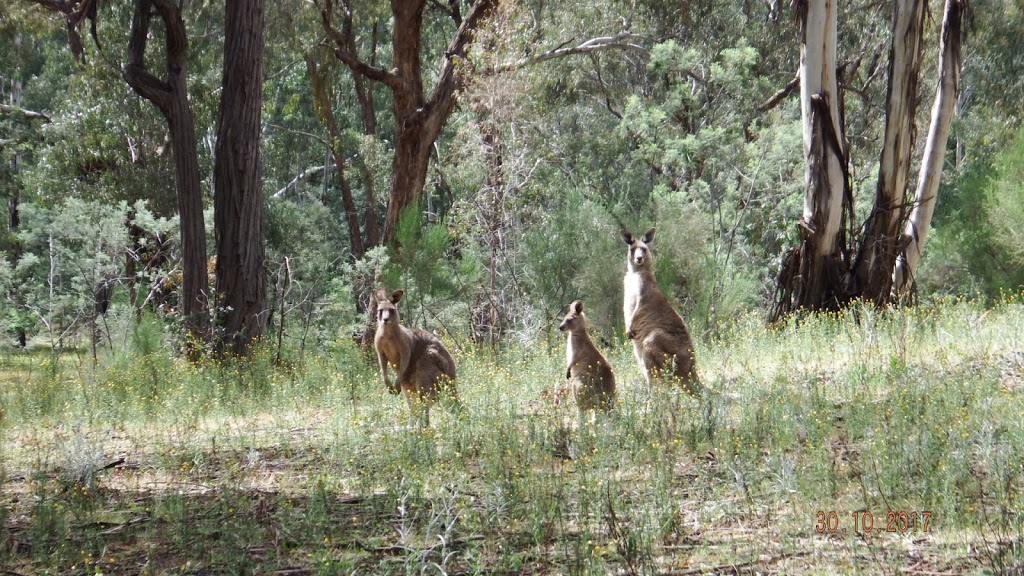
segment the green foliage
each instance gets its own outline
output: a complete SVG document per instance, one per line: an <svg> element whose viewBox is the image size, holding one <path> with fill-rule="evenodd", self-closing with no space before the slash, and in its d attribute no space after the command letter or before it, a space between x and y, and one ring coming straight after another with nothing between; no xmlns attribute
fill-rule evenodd
<svg viewBox="0 0 1024 576"><path fill-rule="evenodd" d="M602 207L572 194L566 200L567 205L543 216L539 223L528 231L524 238L524 250L527 262L525 278L534 306L543 313L544 327L549 334L564 314L569 303L577 299L584 300L593 329L610 333L612 328L621 328L621 280L624 269L624 248L617 227L609 214Z"/></svg>
<svg viewBox="0 0 1024 576"><path fill-rule="evenodd" d="M993 241L1008 255L1010 266L1024 267L1024 232L1021 228L1021 222L1024 222L1024 133L1018 133L1017 138L997 157L992 180L986 190L987 220L992 228Z"/></svg>
<svg viewBox="0 0 1024 576"><path fill-rule="evenodd" d="M383 285L390 288L402 288L405 292L406 304L403 323L415 326L437 316L446 302L452 295L455 286L448 258L451 240L448 228L444 223L424 224L422 206L411 205L402 210L395 236L395 248L389 257L389 265L384 268Z"/></svg>
<svg viewBox="0 0 1024 576"><path fill-rule="evenodd" d="M1024 273L1021 266L1024 261L1024 238L1020 234L1021 204L1024 200L1024 188L1020 185L1024 164L1020 161L1024 150L1024 140L1018 131L1016 137L1007 142L1003 150L989 162L983 157L975 158L956 179L954 186L944 191L948 202L937 216L937 224L928 246L929 257L923 260L921 282L929 291L968 294L979 293L994 301L1006 294L1014 293L1024 286Z"/></svg>

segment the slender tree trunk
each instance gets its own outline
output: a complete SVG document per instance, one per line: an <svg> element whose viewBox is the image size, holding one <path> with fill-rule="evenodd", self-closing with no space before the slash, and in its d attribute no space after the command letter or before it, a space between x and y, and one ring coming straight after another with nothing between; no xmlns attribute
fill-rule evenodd
<svg viewBox="0 0 1024 576"><path fill-rule="evenodd" d="M963 16L966 6L964 0L946 0L940 43L939 65L940 75L921 167L911 213L905 225L900 242L902 249L893 273L892 291L895 298L907 295L912 288L917 267L923 253L935 205L946 152L946 147L957 98L961 57Z"/></svg>
<svg viewBox="0 0 1024 576"><path fill-rule="evenodd" d="M248 354L252 340L265 334L267 319L266 276L262 214L263 202L260 173L260 146L264 12L264 0L226 0L224 67L220 117L215 160L215 224L217 247L218 308L221 312L220 324L223 332L219 350L240 355Z"/></svg>
<svg viewBox="0 0 1024 576"><path fill-rule="evenodd" d="M10 232L15 239L10 257L12 265L16 266L22 255L21 242L17 238L17 233L20 227L20 195L21 183L17 176L20 172L21 162L21 153L15 153L11 160L11 169L15 179L8 208L8 222ZM22 82L19 70L13 80L10 101L13 106L18 107L22 106ZM27 333L25 327L19 322L15 329L18 346L24 349L27 345ZM22 294L15 292L10 295L13 302L20 307L23 303ZM15 50L18 53L22 40L20 32L16 32L14 40Z"/></svg>
<svg viewBox="0 0 1024 576"><path fill-rule="evenodd" d="M305 58L307 66L307 72L310 79L313 92L314 104L321 120L327 128L330 139L329 150L336 168L338 175L345 218L349 232L350 244L353 260L358 260L362 258L365 251L358 219L358 213L353 196L350 182L347 175L344 154L341 146L340 133L332 106L334 99L323 78L312 55L306 53Z"/></svg>
<svg viewBox="0 0 1024 576"><path fill-rule="evenodd" d="M199 336L205 341L208 336L208 275L206 237L194 121L182 80L181 85L176 85L169 120L174 159L175 174L178 185L178 208L179 212L183 269L182 288L182 314L195 335Z"/></svg>
<svg viewBox="0 0 1024 576"><path fill-rule="evenodd" d="M894 4L893 38L890 52L885 134L883 142L874 208L866 225L854 271L865 299L881 304L889 300L893 276L892 271L897 257L900 228L906 217L906 197L914 143L918 82L921 60L921 44L926 4L917 0L897 0Z"/></svg>
<svg viewBox="0 0 1024 576"><path fill-rule="evenodd" d="M364 245L368 248L378 246L381 242L377 219L375 177L373 172L364 155L360 155L360 167L363 174L365 198L364 223L366 236ZM375 82L352 70L352 75L361 112L364 136L368 138L375 138L377 129L376 116L373 94ZM370 66L376 66L376 60L378 37L378 24L374 22L371 37Z"/></svg>
<svg viewBox="0 0 1024 576"><path fill-rule="evenodd" d="M182 251L182 314L194 337L205 341L208 327L208 283L205 229L194 118L187 96L187 35L179 6L172 0L136 0L130 35L128 61L123 74L125 80L134 91L157 107L166 119L171 138L178 205ZM150 33L150 22L154 8L164 23L166 62L166 79L159 79L149 71L146 65L145 53Z"/></svg>

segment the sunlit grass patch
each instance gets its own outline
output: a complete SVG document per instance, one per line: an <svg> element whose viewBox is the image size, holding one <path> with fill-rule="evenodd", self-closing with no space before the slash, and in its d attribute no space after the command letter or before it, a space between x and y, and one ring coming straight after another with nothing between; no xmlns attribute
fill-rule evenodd
<svg viewBox="0 0 1024 576"><path fill-rule="evenodd" d="M945 571L1005 570L1021 562L1024 438L1019 303L986 310L966 301L883 312L858 308L768 329L755 317L737 318L712 341L698 341L698 367L709 392L697 398L672 388L648 389L626 341L606 349L619 383L619 406L609 415L580 415L571 400L551 393L565 382L563 341L493 351L462 343L454 347L462 412L435 406L429 428L421 428L402 397L388 394L373 363L350 344L339 344L328 354L293 355L279 366L267 349L247 360L187 362L156 344L103 358L94 366L66 356L56 370L41 354L4 356L3 378L30 373L30 384L2 388L4 407L0 545L20 572L97 570L128 574L147 564L157 571L212 572L292 570L396 573L431 571L474 573L648 573L746 566L751 570L809 573L828 565L838 572L869 571L878 561ZM888 513L929 514L930 529L885 531ZM863 537L853 534L869 516L880 532ZM819 526L817 512L835 513L835 526Z"/></svg>

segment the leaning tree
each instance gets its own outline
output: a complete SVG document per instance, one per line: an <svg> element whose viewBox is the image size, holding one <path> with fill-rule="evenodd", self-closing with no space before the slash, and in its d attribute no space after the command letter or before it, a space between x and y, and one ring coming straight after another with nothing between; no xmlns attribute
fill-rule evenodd
<svg viewBox="0 0 1024 576"><path fill-rule="evenodd" d="M783 256L776 284L772 316L774 321L797 309L821 310L834 309L858 297L879 304L892 303L909 294L914 285L914 276L923 251L936 201L959 78L964 12L968 9L966 0L946 0L939 44L939 80L915 190L910 187L918 92L927 8L925 1L895 0L889 63L885 129L873 208L866 222L858 230L854 221L853 194L849 170L849 146L844 136L842 101L837 80L837 4L824 0L801 0L796 3L801 30L800 93L806 163L804 203L799 225L800 243Z"/></svg>

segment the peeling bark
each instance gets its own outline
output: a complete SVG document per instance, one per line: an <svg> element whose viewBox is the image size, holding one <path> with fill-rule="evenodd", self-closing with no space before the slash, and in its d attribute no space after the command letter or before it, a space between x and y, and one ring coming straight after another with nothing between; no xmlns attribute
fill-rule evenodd
<svg viewBox="0 0 1024 576"><path fill-rule="evenodd" d="M946 0L940 44L939 65L940 77L932 110L929 131L913 203L913 208L905 225L900 240L901 251L893 271L892 292L893 299L906 296L913 287L915 273L923 253L934 210L946 152L946 147L957 98L963 33L963 18L967 3L962 0Z"/></svg>
<svg viewBox="0 0 1024 576"><path fill-rule="evenodd" d="M881 304L889 300L901 224L906 220L907 204L904 199L907 193L915 135L915 117L917 106L917 92L921 61L921 41L926 11L925 3L914 0L898 0L894 5L893 37L889 61L889 80L886 105L886 121L874 207L865 228L854 272L865 299Z"/></svg>
<svg viewBox="0 0 1024 576"><path fill-rule="evenodd" d="M853 211L849 184L847 150L841 120L842 101L838 89L836 58L837 18L838 7L831 0L811 0L797 4L802 36L800 78L801 103L803 122L804 150L806 162L804 204L799 226L801 244L785 256L776 285L775 300L771 315L774 320L799 308L818 309L833 309L843 300L846 252L843 217Z"/></svg>

